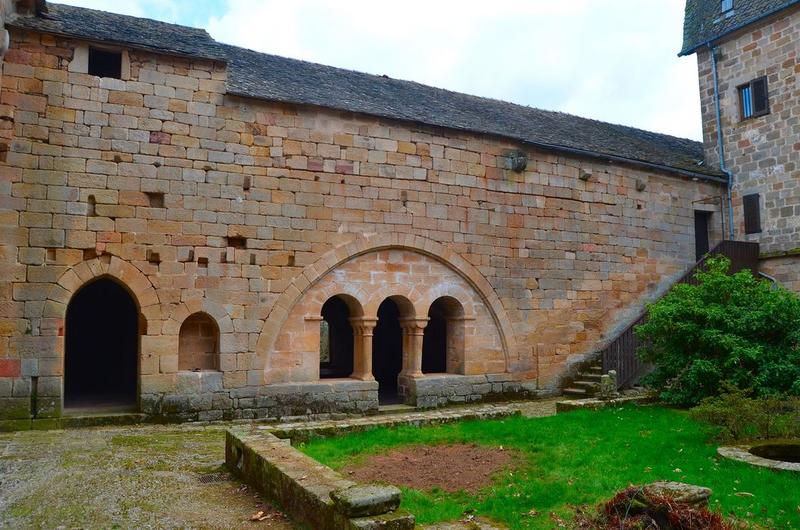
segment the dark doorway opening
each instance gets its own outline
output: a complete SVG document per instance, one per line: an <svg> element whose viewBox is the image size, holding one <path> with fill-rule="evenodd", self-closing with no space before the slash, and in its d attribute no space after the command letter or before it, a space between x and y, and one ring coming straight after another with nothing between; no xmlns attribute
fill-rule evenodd
<svg viewBox="0 0 800 530"><path fill-rule="evenodd" d="M695 231L695 240L696 260L701 259L709 250L709 232L710 220L712 212L702 211L694 211Z"/></svg>
<svg viewBox="0 0 800 530"><path fill-rule="evenodd" d="M422 373L459 373L464 358L464 308L458 300L448 295L435 300L431 305L428 314L429 320L424 332L422 356Z"/></svg>
<svg viewBox="0 0 800 530"><path fill-rule="evenodd" d="M326 301L321 310L322 320L320 324L320 378L337 378L348 377L353 373L354 350L354 336L352 327L349 319L352 315L346 302L338 297L333 297Z"/></svg>
<svg viewBox="0 0 800 530"><path fill-rule="evenodd" d="M392 299L386 299L379 307L377 315L378 319L374 332L373 341L373 374L379 385L379 402L383 404L400 403L401 399L398 393L398 377L402 367L403 335L399 320L401 315L399 306Z"/></svg>
<svg viewBox="0 0 800 530"><path fill-rule="evenodd" d="M445 311L442 304L437 300L431 307L428 313L429 321L424 330L422 360L422 373L443 373L447 371L447 321L445 317Z"/></svg>
<svg viewBox="0 0 800 530"><path fill-rule="evenodd" d="M65 331L64 392L64 407L72 412L85 409L92 411L118 411L135 410L137 401L137 385L139 338L139 318L137 305L126 290L113 280L102 278L86 285L75 294L67 307Z"/></svg>

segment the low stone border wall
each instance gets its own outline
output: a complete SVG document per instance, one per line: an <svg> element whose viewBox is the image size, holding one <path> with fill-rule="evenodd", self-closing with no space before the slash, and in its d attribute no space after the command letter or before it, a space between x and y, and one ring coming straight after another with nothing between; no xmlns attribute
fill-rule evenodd
<svg viewBox="0 0 800 530"><path fill-rule="evenodd" d="M538 396L539 392L534 381L522 381L515 379L513 374L505 373L497 374L473 375L443 374L428 374L418 377L400 377L400 390L405 403L421 408L431 408L444 406L452 404L462 404L483 401L497 401L513 399L526 399Z"/></svg>
<svg viewBox="0 0 800 530"><path fill-rule="evenodd" d="M141 407L143 413L173 421L207 421L244 419L275 420L288 416L309 416L323 414L370 414L378 411L378 383L374 381L364 381L352 379L334 379L302 383L280 383L229 390L222 389L220 372L187 372L178 374L178 392L174 394L142 394Z"/></svg>
<svg viewBox="0 0 800 530"><path fill-rule="evenodd" d="M558 413L576 410L588 409L594 410L603 408L635 403L642 404L652 403L656 401L655 397L649 394L634 394L636 395L622 396L617 398L607 399L592 398L586 399L565 400L556 402L556 409Z"/></svg>
<svg viewBox="0 0 800 530"><path fill-rule="evenodd" d="M386 426L414 425L419 426L440 424L473 419L494 419L521 414L520 410L512 404L485 405L436 411L402 413L338 420L306 421L232 429L226 432L226 464L229 469L247 483L253 486L267 498L275 502L292 517L316 529L372 529L399 530L414 528L414 516L398 508L401 494L396 488L371 485L359 485L298 451L290 444L307 441L317 436L332 436Z"/></svg>
<svg viewBox="0 0 800 530"><path fill-rule="evenodd" d="M299 443L306 442L315 437L328 437L350 433L363 431L377 427L391 427L407 425L422 426L449 423L457 421L479 419L496 419L521 414L520 410L509 404L485 405L431 411L402 413L377 416L350 418L345 420L303 421L290 422L258 427L258 429L272 433L280 438L290 438L293 443Z"/></svg>
<svg viewBox="0 0 800 530"><path fill-rule="evenodd" d="M400 501L400 492L397 488L382 486L363 486L343 477L338 473L305 455L291 446L289 440L281 439L263 430L259 432L229 430L226 434L226 465L231 471L260 492L268 499L275 502L295 520L320 530L378 529L395 530L413 529L415 525L414 516L398 508Z"/></svg>

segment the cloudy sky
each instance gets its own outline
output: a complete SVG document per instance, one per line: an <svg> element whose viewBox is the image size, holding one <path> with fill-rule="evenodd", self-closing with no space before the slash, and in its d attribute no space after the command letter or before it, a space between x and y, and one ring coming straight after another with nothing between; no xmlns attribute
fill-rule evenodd
<svg viewBox="0 0 800 530"><path fill-rule="evenodd" d="M695 58L679 58L684 0L410 0L395 2L364 0L75 0L61 2L204 28L217 40L261 51L372 73L412 80L444 88L696 139L701 135Z"/></svg>

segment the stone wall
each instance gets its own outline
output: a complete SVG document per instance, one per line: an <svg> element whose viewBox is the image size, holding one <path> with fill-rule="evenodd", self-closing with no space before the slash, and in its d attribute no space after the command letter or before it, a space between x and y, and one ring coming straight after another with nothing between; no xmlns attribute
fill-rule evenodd
<svg viewBox="0 0 800 530"><path fill-rule="evenodd" d="M771 256L790 255L800 247L800 93L798 89L800 34L800 9L794 7L727 38L719 45L718 70L724 144L726 163L734 176L733 198L735 219L736 239L760 242L762 253ZM701 49L697 55L707 164L719 165L711 57L708 49ZM738 86L763 76L767 77L769 93L770 113L764 116L740 121ZM746 235L744 231L742 195L760 193L762 233ZM793 258L795 272L787 276L787 284L796 286L800 280L800 262Z"/></svg>
<svg viewBox="0 0 800 530"><path fill-rule="evenodd" d="M94 277L111 277L126 287L141 311L139 383L142 410L155 413L275 415L296 405L269 405L275 383L316 385L313 333L292 358L293 344L280 345L292 328L307 325L296 316L315 316L302 308L358 262L391 249L406 252L443 273L465 307L473 306L481 335L472 338L476 350L466 352L465 374L508 372L510 377L546 389L556 384L565 367L592 353L649 300L665 289L694 262L693 209L714 211L712 239L718 239L720 185L534 149L506 140L322 109L242 99L225 95L225 65L129 50L125 81L82 74L74 51L87 45L51 36L16 32L4 64L0 110L14 133L6 163L0 167L0 278L0 413L5 417L61 415L65 312L72 295ZM219 372L211 375L179 371L179 332L183 320L200 310L213 317L219 329ZM528 156L527 168L519 173L509 169L509 153L520 150ZM415 298L421 316L430 301L426 295ZM364 292L363 304L379 297L377 292ZM353 408L373 407L358 397ZM323 410L329 402L309 398ZM409 295L385 290L380 296Z"/></svg>
<svg viewBox="0 0 800 530"><path fill-rule="evenodd" d="M447 374L432 374L417 378L401 378L401 382L406 388L406 392L409 397L408 401L418 407L423 408L437 407L452 404L461 404L492 399L510 399L531 398L541 394L532 382L516 380L513 374L505 373L468 376Z"/></svg>
<svg viewBox="0 0 800 530"><path fill-rule="evenodd" d="M791 290L800 293L800 273L798 270L800 267L800 252L795 252L794 255L787 255L764 259L760 260L759 270L767 274L776 279L778 283Z"/></svg>

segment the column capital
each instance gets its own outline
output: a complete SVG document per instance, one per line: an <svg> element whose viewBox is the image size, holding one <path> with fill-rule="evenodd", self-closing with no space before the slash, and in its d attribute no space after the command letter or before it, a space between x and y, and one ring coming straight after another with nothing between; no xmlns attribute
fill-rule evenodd
<svg viewBox="0 0 800 530"><path fill-rule="evenodd" d="M353 329L355 335L371 335L377 324L378 319L373 317L352 317L348 319Z"/></svg>
<svg viewBox="0 0 800 530"><path fill-rule="evenodd" d="M407 317L399 319L399 323L402 329L407 332L411 334L422 334L430 319L427 317L418 318L420 317Z"/></svg>

